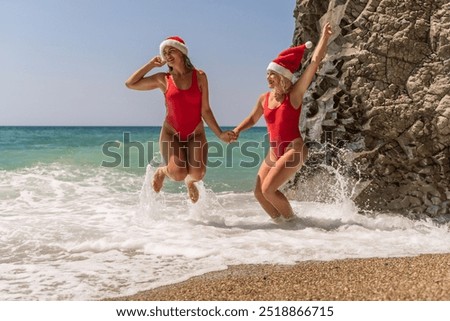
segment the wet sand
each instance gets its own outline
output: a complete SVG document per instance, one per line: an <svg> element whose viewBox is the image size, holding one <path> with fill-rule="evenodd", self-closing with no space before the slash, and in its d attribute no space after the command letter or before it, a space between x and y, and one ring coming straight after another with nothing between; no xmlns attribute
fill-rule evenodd
<svg viewBox="0 0 450 321"><path fill-rule="evenodd" d="M312 261L298 263L294 265L246 265L230 266L227 270L209 273L175 284L141 292L131 296L105 299L110 300L139 301L143 300L150 301L310 301L355 301L390 300L395 301L450 300L450 254L433 254L412 257L390 258L350 259L322 262Z"/></svg>

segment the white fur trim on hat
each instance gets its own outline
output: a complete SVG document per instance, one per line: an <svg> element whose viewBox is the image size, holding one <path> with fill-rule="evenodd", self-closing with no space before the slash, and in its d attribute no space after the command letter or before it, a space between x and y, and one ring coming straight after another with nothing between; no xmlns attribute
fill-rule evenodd
<svg viewBox="0 0 450 321"><path fill-rule="evenodd" d="M311 41L307 41L305 44L305 47L309 49L312 48L313 44Z"/></svg>
<svg viewBox="0 0 450 321"><path fill-rule="evenodd" d="M179 50L185 55L187 56L188 52L188 50L187 46L180 42L173 39L165 39L160 45L160 55L163 60L164 60L164 56L163 52L165 47L167 46L171 46Z"/></svg>
<svg viewBox="0 0 450 321"><path fill-rule="evenodd" d="M286 68L274 62L270 62L267 68L267 70L271 70L276 72L287 78L292 81L293 77L293 73Z"/></svg>

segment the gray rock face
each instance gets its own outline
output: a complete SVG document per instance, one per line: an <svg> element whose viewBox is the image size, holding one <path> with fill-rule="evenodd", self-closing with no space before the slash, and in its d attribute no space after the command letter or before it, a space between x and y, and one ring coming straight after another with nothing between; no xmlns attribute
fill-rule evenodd
<svg viewBox="0 0 450 321"><path fill-rule="evenodd" d="M314 82L305 97L301 123L303 133L312 144L310 159L292 183L300 189L293 196L302 200L325 200L335 192L334 175L324 164L340 169L350 182L351 196L361 208L384 210L407 214L425 214L431 217L450 213L450 4L448 0L332 0L326 1L298 0L294 15L296 22L294 45L310 40L317 44L323 22L331 21L334 33L330 40L328 52Z"/></svg>

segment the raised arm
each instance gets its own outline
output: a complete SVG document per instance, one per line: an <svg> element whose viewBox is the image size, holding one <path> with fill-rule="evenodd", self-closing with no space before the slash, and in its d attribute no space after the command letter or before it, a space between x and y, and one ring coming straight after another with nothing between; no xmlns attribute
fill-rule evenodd
<svg viewBox="0 0 450 321"><path fill-rule="evenodd" d="M244 131L252 127L256 124L263 114L263 102L265 98L266 94L262 94L258 99L256 104L251 112L237 127L233 129L233 131L236 135L236 140L238 136L239 136L240 132Z"/></svg>
<svg viewBox="0 0 450 321"><path fill-rule="evenodd" d="M136 90L151 90L159 88L161 91L165 92L166 86L164 73L157 73L147 77L145 77L146 74L156 67L161 67L166 63L162 61L161 56L155 56L146 64L139 69L128 78L125 84L128 88Z"/></svg>
<svg viewBox="0 0 450 321"><path fill-rule="evenodd" d="M230 131L223 132L217 122L210 106L209 99L209 91L207 78L206 74L202 71L198 69L198 81L199 85L202 95L202 116L203 120L207 123L208 127L214 132L214 134L222 140L228 143L236 138L235 137L234 133Z"/></svg>
<svg viewBox="0 0 450 321"><path fill-rule="evenodd" d="M313 53L312 58L310 63L298 81L295 83L291 92L291 101L295 106L299 106L302 102L304 93L305 93L311 83L320 63L325 56L327 49L328 41L332 33L331 26L328 21L323 27L321 37L317 46Z"/></svg>

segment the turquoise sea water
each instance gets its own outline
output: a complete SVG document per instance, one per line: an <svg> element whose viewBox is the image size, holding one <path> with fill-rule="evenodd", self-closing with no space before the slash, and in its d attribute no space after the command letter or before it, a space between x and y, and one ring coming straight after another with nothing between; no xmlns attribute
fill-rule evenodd
<svg viewBox="0 0 450 321"><path fill-rule="evenodd" d="M414 221L394 213L371 212L362 214L348 195L348 182L336 172L336 197L328 203L292 201L292 205L299 218L298 222L288 225L277 225L270 220L254 198L252 191L256 173L265 151L265 128L254 128L242 134L237 144L223 145L208 131L210 163L204 181L199 183L200 199L195 205L190 202L183 184L167 181L161 193L157 194L150 188L152 176L160 160L157 143L160 127L0 127L0 300L90 300L132 294L142 290L185 280L193 276L222 269L235 264L289 264L309 260L330 260L348 258L400 256L450 252L450 232L447 224L437 224L432 220ZM296 193L303 193L305 186L298 186Z"/></svg>
<svg viewBox="0 0 450 321"><path fill-rule="evenodd" d="M0 127L0 170L12 171L37 166L59 165L64 166L70 166L81 169L103 168L115 173L124 172L143 177L148 163L158 165L161 161L158 141L161 127ZM233 191L237 192L250 191L253 187L255 175L267 148L265 141L266 128L257 127L245 132L241 136L239 142L228 145L222 142L207 128L207 135L209 146L209 155L208 174L204 181L205 185L215 191ZM168 181L167 189L173 191L182 185Z"/></svg>

